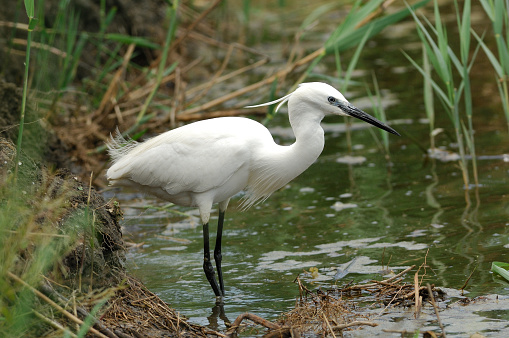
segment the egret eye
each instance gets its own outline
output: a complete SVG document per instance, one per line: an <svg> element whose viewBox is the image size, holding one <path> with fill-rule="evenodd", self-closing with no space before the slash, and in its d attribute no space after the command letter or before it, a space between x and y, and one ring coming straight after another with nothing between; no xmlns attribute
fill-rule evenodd
<svg viewBox="0 0 509 338"><path fill-rule="evenodd" d="M337 101L336 100L334 97L330 96L328 98L328 102L332 104L333 104Z"/></svg>

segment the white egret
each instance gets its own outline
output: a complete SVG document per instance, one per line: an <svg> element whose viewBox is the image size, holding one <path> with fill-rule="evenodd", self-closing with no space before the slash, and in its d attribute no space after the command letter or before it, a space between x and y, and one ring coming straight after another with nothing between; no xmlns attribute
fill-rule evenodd
<svg viewBox="0 0 509 338"><path fill-rule="evenodd" d="M108 146L113 162L106 175L111 184L131 187L181 206L198 207L203 227L204 253L203 270L216 296L221 297L225 294L221 264L221 245L224 217L230 198L245 189L243 206L247 208L265 199L303 172L318 158L324 147L324 132L320 123L325 116L330 114L355 117L393 134L399 135L395 130L349 103L339 91L325 83L302 83L295 91L277 100L249 107L265 106L280 102L278 108L287 101L289 120L295 136L295 143L286 147L275 143L268 129L254 120L240 117L222 117L192 123L169 131L141 143L125 140L119 135L110 141ZM218 274L218 285L211 261L209 243L209 222L212 206L218 202L219 216L214 257Z"/></svg>

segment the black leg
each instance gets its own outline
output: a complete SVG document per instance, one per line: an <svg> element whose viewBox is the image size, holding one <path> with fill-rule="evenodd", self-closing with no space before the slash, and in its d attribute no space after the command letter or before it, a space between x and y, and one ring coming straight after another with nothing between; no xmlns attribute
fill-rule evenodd
<svg viewBox="0 0 509 338"><path fill-rule="evenodd" d="M203 226L204 253L204 259L203 268L206 276L216 296L217 297L221 297L222 293L220 290L214 275L215 275L213 267L211 263L210 255L209 236L209 226L206 222Z"/></svg>
<svg viewBox="0 0 509 338"><path fill-rule="evenodd" d="M223 227L225 212L223 211L219 211L218 227L217 230L216 243L214 251L214 257L217 269L220 288L223 295L225 294L224 287L223 277L221 264L222 258L221 249L222 235Z"/></svg>

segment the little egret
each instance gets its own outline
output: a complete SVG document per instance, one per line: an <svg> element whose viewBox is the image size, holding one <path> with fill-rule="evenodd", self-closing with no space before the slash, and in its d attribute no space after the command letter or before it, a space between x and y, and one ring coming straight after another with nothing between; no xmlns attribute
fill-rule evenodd
<svg viewBox="0 0 509 338"><path fill-rule="evenodd" d="M124 140L120 134L109 142L108 146L113 162L106 175L111 184L131 187L181 206L198 207L203 227L204 253L203 270L217 298L225 294L221 263L221 245L224 217L230 198L245 189L243 205L246 208L269 197L273 192L284 186L314 163L324 148L324 132L320 123L325 116L330 114L355 117L395 135L399 135L395 130L349 103L339 91L325 83L302 83L295 91L277 100L249 107L266 106L280 102L276 110L284 103L288 101L288 115L296 140L292 145L282 146L275 143L268 129L254 120L240 117L221 117L192 123L166 132L142 143ZM219 215L214 257L218 275L218 285L211 261L209 242L209 222L212 206L218 202Z"/></svg>

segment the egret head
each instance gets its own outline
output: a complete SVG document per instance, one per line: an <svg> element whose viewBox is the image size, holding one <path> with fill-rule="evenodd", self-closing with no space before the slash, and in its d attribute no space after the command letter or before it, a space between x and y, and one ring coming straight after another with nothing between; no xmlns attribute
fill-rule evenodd
<svg viewBox="0 0 509 338"><path fill-rule="evenodd" d="M314 82L310 83L302 83L294 93L299 96L304 100L310 101L315 107L326 114L330 114L346 116L350 116L364 121L388 132L399 136L400 134L392 128L370 115L348 102L344 96L337 90L333 87L327 84L319 82Z"/></svg>
<svg viewBox="0 0 509 338"><path fill-rule="evenodd" d="M283 97L273 101L248 107L259 107L274 104L279 102L276 111L286 102L290 100L290 104L294 104L297 106L301 104L305 104L311 107L312 111L325 115L331 114L338 115L355 117L395 135L401 135L390 127L382 122L349 103L341 93L333 87L325 83L317 82L301 83L295 91Z"/></svg>

